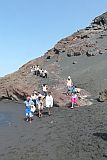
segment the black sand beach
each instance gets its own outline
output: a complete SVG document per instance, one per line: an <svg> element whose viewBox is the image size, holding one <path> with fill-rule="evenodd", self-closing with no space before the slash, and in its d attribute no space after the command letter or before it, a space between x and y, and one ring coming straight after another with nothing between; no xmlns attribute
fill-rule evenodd
<svg viewBox="0 0 107 160"><path fill-rule="evenodd" d="M99 92L107 88L107 13L101 17L97 17L89 27L79 31L71 36L63 39L56 44L55 47L47 51L44 56L39 57L39 58L29 62L21 67L19 70L0 79L0 143L0 160L107 160L107 101L102 103L98 101ZM31 94L34 89L39 91L45 82L50 87L57 106L53 107L51 116L48 116L46 108L44 110L43 117L39 118L36 114L32 123L27 122L24 120L25 112L25 107L23 102L17 103L5 99L17 100L22 99L27 95ZM70 76L75 86L88 92L91 96L86 98L91 102L90 107L88 103L83 106L75 107L73 110L64 105L69 103L67 99L66 91L66 80L68 76ZM47 69L49 76L46 78L36 76L31 73L30 68L36 64L43 65L43 69ZM54 51L55 48L59 50L57 55ZM61 94L65 93L65 97L57 96ZM63 103L58 104L62 97ZM61 89L65 89L63 93Z"/></svg>
<svg viewBox="0 0 107 160"><path fill-rule="evenodd" d="M16 103L10 101L6 101L0 102L0 114L1 118L0 125L0 139L1 143L0 148L0 160L35 160L33 159L40 160L66 160L64 159L71 160L103 160L107 159L107 102L100 103L94 100L93 105L84 107L76 108L72 110L68 108L63 108L53 107L53 114L50 116L47 115L47 111L45 109L43 117L39 119L37 116L34 116L34 119L31 124L23 120L24 116L24 105Z"/></svg>
<svg viewBox="0 0 107 160"><path fill-rule="evenodd" d="M53 107L52 115L48 116L46 108L44 111L43 117L39 118L35 115L33 120L31 124L24 121L25 107L23 103L17 103L10 101L6 100L0 101L0 143L1 141L0 150L0 160L106 160L107 158L107 101L102 103L97 101L98 96L99 92L107 87L107 47L106 49L107 41L107 29L104 33L103 38L96 34L89 40L93 41L97 40L96 46L106 50L105 51L104 54L98 54L94 56L87 57L86 55L74 56L68 57L64 52L60 53L60 60L56 63L54 57L47 60L47 67L51 64L56 64L60 67L60 72L58 72L58 77L61 79L66 79L70 75L75 85L80 88L84 89L91 94L92 105L72 109L65 107ZM50 74L51 81L47 81L48 85L53 82L54 78L51 71ZM15 84L16 80L17 79L13 79ZM102 35L102 31L98 33ZM40 82L44 83L44 79ZM1 81L1 87L2 85L3 83ZM31 85L35 85L35 82ZM26 71L24 69L23 73ZM7 82L7 79L4 80ZM77 62L74 64L73 62Z"/></svg>
<svg viewBox="0 0 107 160"><path fill-rule="evenodd" d="M71 62L71 58L66 59L67 66L71 66L69 73L73 76L73 81L79 85L79 87L83 88L87 90L91 93L93 99L93 103L91 106L87 106L76 108L72 110L68 108L53 107L53 114L50 116L47 115L47 111L44 109L44 114L42 118L38 118L37 116L34 116L34 119L31 124L24 121L25 107L23 103L17 103L10 101L5 100L0 102L0 143L1 141L0 150L0 160L62 160L106 160L107 158L107 102L101 103L96 100L98 95L98 91L100 91L102 87L106 87L107 72L106 68L107 64L106 62L107 56L106 55L102 56L99 56L87 58L86 56L79 57L73 57ZM65 67L61 74L64 75L64 73L68 74L67 72L67 68ZM74 65L72 63L75 59L78 63ZM63 60L60 65L65 65Z"/></svg>

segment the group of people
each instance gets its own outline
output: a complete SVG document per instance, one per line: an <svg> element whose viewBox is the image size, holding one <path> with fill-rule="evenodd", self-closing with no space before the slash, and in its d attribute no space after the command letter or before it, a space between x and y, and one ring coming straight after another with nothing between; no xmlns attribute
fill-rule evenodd
<svg viewBox="0 0 107 160"><path fill-rule="evenodd" d="M40 92L34 91L33 92L31 96L27 96L25 102L24 102L26 107L25 111L26 115L26 121L30 121L30 124L32 120L35 113L36 111L37 113L39 118L42 117L43 113L43 111L45 107L48 108L48 113L49 117L51 114L51 110L53 106L53 98L50 91L48 91L48 87L47 84L43 84L42 87L42 94L38 93ZM71 108L72 110L75 106L79 107L78 96L79 90L74 85L70 76L68 76L66 86L67 84L67 96L68 94L71 98L70 99L71 104Z"/></svg>
<svg viewBox="0 0 107 160"><path fill-rule="evenodd" d="M24 101L25 105L25 108L26 106L25 111L25 120L30 122L30 124L32 120L35 113L37 113L37 114L39 118L42 117L43 113L43 111L45 107L48 108L48 113L49 117L51 114L51 110L53 106L53 98L50 91L47 90L47 85L45 84L43 84L43 94L38 93L40 92L33 91L32 95L31 96L27 96L25 102Z"/></svg>
<svg viewBox="0 0 107 160"><path fill-rule="evenodd" d="M44 71L43 69L38 66L40 65L33 65L31 68L31 74L32 72L34 76L35 75L45 78L47 78L48 73L46 69Z"/></svg>
<svg viewBox="0 0 107 160"><path fill-rule="evenodd" d="M73 83L71 78L72 77L68 76L67 81L67 95L70 95L71 97L71 108L72 110L75 106L75 105L79 107L78 97L77 93L79 93L79 91Z"/></svg>

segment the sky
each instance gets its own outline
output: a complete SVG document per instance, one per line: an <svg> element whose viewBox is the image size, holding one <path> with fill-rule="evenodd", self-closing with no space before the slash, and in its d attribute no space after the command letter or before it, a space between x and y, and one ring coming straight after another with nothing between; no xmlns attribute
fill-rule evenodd
<svg viewBox="0 0 107 160"><path fill-rule="evenodd" d="M107 11L107 0L0 0L0 78L6 75L14 72L24 64L31 60L32 60L43 55L50 49L53 48L56 43L63 38L69 36L78 30L84 28L90 24L95 17Z"/></svg>

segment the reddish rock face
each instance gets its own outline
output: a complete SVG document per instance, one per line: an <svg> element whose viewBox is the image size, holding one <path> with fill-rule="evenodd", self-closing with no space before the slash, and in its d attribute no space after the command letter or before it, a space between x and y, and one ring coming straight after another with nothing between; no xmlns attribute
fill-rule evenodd
<svg viewBox="0 0 107 160"><path fill-rule="evenodd" d="M23 100L25 96L31 94L33 90L41 91L42 89L42 84L44 83L48 84L50 90L51 90L54 97L55 104L58 106L66 106L69 102L69 96L66 96L66 73L62 76L62 72L66 67L69 71L69 65L67 66L66 59L69 59L73 57L71 56L78 56L82 55L93 56L105 54L107 49L103 46L100 45L101 38L103 41L103 38L107 39L106 34L107 17L107 13L104 14L94 19L90 26L85 28L85 29L78 31L72 35L59 41L55 46L46 53L43 56L31 61L19 68L19 70L12 74L10 74L2 78L0 78L0 99L6 98L9 99L17 100L17 101L21 99ZM33 75L31 72L31 67L34 65L38 65L42 68L47 70L48 72L48 78L42 78L38 76ZM83 101L83 98L81 101L81 105L88 103L88 102ZM61 66L62 61L66 61L65 62L66 65ZM74 67L77 64L75 63ZM62 56L63 53L63 58Z"/></svg>

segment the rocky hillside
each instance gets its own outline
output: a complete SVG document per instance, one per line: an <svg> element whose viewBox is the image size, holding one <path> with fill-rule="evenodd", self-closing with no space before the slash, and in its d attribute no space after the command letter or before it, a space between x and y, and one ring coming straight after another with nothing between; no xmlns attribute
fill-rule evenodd
<svg viewBox="0 0 107 160"><path fill-rule="evenodd" d="M61 40L51 49L46 52L43 56L33 60L22 66L19 70L12 74L10 74L0 79L0 99L4 99L4 98L17 100L24 99L25 96L32 93L33 89L34 90L42 91L42 84L44 83L48 84L49 88L52 92L56 105L64 105L68 102L69 98L65 95L66 89L66 79L70 74L75 84L79 87L89 91L83 94L89 94L88 92L92 92L93 95L97 94L97 88L100 89L95 81L99 83L97 80L101 82L101 78L106 79L106 73L107 49L107 12L95 18L90 25L84 29L78 31L72 35ZM42 68L48 70L48 78L44 78L33 75L30 70L33 65L38 65ZM93 89L93 86L97 87ZM93 77L94 74L94 79ZM66 103L65 101L66 98Z"/></svg>

